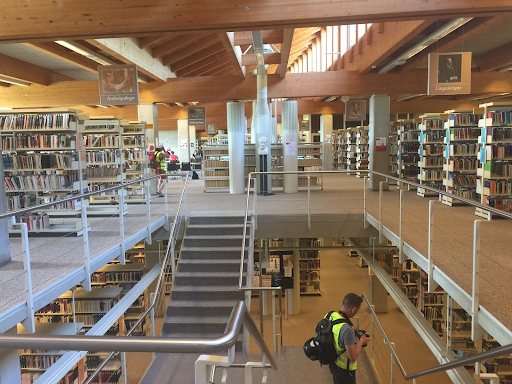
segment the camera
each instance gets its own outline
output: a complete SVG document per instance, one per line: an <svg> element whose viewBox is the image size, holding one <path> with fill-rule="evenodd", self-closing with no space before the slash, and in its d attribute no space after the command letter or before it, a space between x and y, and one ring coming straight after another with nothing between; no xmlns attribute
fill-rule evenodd
<svg viewBox="0 0 512 384"><path fill-rule="evenodd" d="M369 338L371 336L364 330L357 330L355 333L356 337L359 339L364 335ZM365 344L361 347L365 347L368 345L366 344Z"/></svg>

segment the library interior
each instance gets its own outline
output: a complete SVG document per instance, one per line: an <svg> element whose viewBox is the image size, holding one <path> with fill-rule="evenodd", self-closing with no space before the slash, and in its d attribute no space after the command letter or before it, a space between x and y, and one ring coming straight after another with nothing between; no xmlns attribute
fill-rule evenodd
<svg viewBox="0 0 512 384"><path fill-rule="evenodd" d="M0 26L0 137L4 183L0 185L0 384L162 384L343 383L336 374L356 375L358 384L512 384L512 375L512 87L512 2L508 0L453 0L448 2L415 0L291 0L167 2L144 0L41 0L37 2L3 2ZM339 349L337 359L321 365L317 359L326 354L317 325L328 313L345 311L344 296L354 292L362 302L359 312L350 319L355 330L357 369L342 359L350 349Z"/></svg>

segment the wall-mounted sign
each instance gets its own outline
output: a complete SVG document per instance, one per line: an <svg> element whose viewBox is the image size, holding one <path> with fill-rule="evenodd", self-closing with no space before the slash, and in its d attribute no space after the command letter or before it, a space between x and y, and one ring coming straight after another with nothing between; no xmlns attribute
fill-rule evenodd
<svg viewBox="0 0 512 384"><path fill-rule="evenodd" d="M192 107L188 108L188 125L191 126L205 126L206 124L205 108L203 107Z"/></svg>
<svg viewBox="0 0 512 384"><path fill-rule="evenodd" d="M385 152L387 148L386 145L386 137L378 137L375 139L376 151L379 152Z"/></svg>
<svg viewBox="0 0 512 384"><path fill-rule="evenodd" d="M296 143L294 142L286 142L285 145L286 150L285 151L286 156L296 156Z"/></svg>
<svg viewBox="0 0 512 384"><path fill-rule="evenodd" d="M308 120L301 120L300 124L299 125L299 130L302 131L310 131L310 121Z"/></svg>
<svg viewBox="0 0 512 384"><path fill-rule="evenodd" d="M217 128L216 123L210 123L206 124L206 131L207 135L216 135L217 133Z"/></svg>
<svg viewBox="0 0 512 384"><path fill-rule="evenodd" d="M428 61L428 95L442 95L465 94L469 94L471 90L471 52L462 52L459 53L429 54Z"/></svg>
<svg viewBox="0 0 512 384"><path fill-rule="evenodd" d="M116 65L102 66L98 66L99 82L100 105L122 105L139 104L138 74L137 73L137 65Z"/></svg>
<svg viewBox="0 0 512 384"><path fill-rule="evenodd" d="M366 100L348 100L345 104L345 109L346 121L361 121L366 119Z"/></svg>

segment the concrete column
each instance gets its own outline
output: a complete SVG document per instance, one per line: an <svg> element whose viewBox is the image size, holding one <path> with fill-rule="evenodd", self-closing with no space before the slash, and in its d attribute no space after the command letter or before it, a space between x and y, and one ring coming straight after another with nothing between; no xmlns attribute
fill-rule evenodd
<svg viewBox="0 0 512 384"><path fill-rule="evenodd" d="M242 102L229 102L227 105L227 125L228 131L229 167L230 194L243 194L245 191L245 182L244 178L245 174L244 157L244 134L245 130L244 123L244 108Z"/></svg>
<svg viewBox="0 0 512 384"><path fill-rule="evenodd" d="M11 256L10 253L10 249L8 229L8 219L2 219L0 222L0 264L4 262L10 261ZM4 183L0 183L0 212L5 212L8 210L7 205L6 195ZM4 162L0 161L0 174L3 175L4 174L3 163ZM0 158L2 154L0 149Z"/></svg>
<svg viewBox="0 0 512 384"><path fill-rule="evenodd" d="M18 349L0 349L0 382L7 384L21 384L21 373L19 351ZM18 335L17 334L17 329L15 326L3 334L5 335L14 336Z"/></svg>
<svg viewBox="0 0 512 384"><path fill-rule="evenodd" d="M258 66L257 85L257 98L254 119L254 128L256 139L255 145L256 147L256 171L264 171L265 168L261 167L260 163L266 164L266 171L269 172L272 170L271 165L271 122L268 103L267 102L267 80L266 69L262 66ZM272 176L268 175L264 176L260 175L257 183L258 193L272 193ZM263 139L266 142L267 154L260 154L260 143ZM265 177L267 186L265 191L263 183Z"/></svg>
<svg viewBox="0 0 512 384"><path fill-rule="evenodd" d="M372 95L370 99L370 118L369 141L369 170L379 172L384 174L388 174L389 158L389 150L387 145L389 130L390 108L390 97L387 95ZM370 190L379 190L379 181L385 181L384 177L370 175L369 180L369 186ZM377 151L376 144L376 138L385 138L386 142L386 149L383 151Z"/></svg>
<svg viewBox="0 0 512 384"><path fill-rule="evenodd" d="M153 124L153 129L146 130L147 142L150 143L157 144L158 136L158 110L156 105L152 104L138 104L138 121L144 121L148 124Z"/></svg>
<svg viewBox="0 0 512 384"><path fill-rule="evenodd" d="M187 161L190 159L189 148L189 134L188 119L178 119L178 147L175 151L173 148L173 150L177 156L178 155L180 161Z"/></svg>
<svg viewBox="0 0 512 384"><path fill-rule="evenodd" d="M277 121L277 117L272 117L271 120L271 143L273 144L277 144L278 142L278 138Z"/></svg>
<svg viewBox="0 0 512 384"><path fill-rule="evenodd" d="M320 140L322 144L323 142L322 161L323 167L321 168L325 171L329 171L332 170L332 147L331 140L332 142L333 120L333 115L320 115ZM326 136L331 139L328 143L324 141L326 141Z"/></svg>
<svg viewBox="0 0 512 384"><path fill-rule="evenodd" d="M298 166L297 148L298 144L297 139L298 135L297 112L297 100L286 100L282 102L282 137L283 159L283 171L298 171ZM298 193L298 175L289 175L283 175L283 189L285 193Z"/></svg>
<svg viewBox="0 0 512 384"><path fill-rule="evenodd" d="M189 155L187 159L187 160L182 159L184 160L181 161L186 161L188 162L191 157L196 149L196 127L194 126L189 126L189 146L188 144L189 151Z"/></svg>
<svg viewBox="0 0 512 384"><path fill-rule="evenodd" d="M256 143L256 135L255 122L256 106L257 100L253 100L252 103L252 110L251 129L251 143L254 144Z"/></svg>

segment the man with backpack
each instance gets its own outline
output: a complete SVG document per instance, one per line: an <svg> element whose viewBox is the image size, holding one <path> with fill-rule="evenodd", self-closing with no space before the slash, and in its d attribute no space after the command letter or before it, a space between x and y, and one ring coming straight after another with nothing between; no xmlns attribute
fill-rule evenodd
<svg viewBox="0 0 512 384"><path fill-rule="evenodd" d="M363 299L354 293L349 293L344 297L342 309L338 312L329 312L325 318L329 315L329 320L331 320L333 337L334 337L334 344L338 357L335 361L328 365L333 376L333 384L356 384L356 376L357 360L362 348L366 345L370 337L366 334L362 334L358 342L350 318L354 317L360 309Z"/></svg>
<svg viewBox="0 0 512 384"><path fill-rule="evenodd" d="M154 155L151 159L151 164L154 171L155 175L166 175L166 161L165 159L171 156L165 151L163 143L158 143ZM164 179L167 179L167 176L163 176L158 179L157 194L158 197L163 197L162 190L165 184Z"/></svg>

